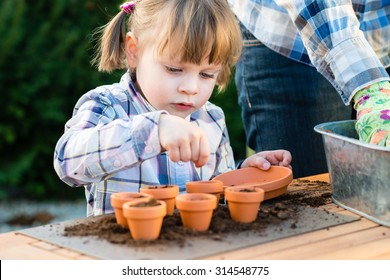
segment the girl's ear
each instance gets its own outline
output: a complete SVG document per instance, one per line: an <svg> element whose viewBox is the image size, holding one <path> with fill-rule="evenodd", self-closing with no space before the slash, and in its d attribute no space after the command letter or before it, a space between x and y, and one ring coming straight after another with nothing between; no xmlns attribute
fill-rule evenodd
<svg viewBox="0 0 390 280"><path fill-rule="evenodd" d="M137 44L138 40L137 39L132 32L128 32L126 35L126 51L125 49L126 54L126 58L129 68L136 68L137 64Z"/></svg>

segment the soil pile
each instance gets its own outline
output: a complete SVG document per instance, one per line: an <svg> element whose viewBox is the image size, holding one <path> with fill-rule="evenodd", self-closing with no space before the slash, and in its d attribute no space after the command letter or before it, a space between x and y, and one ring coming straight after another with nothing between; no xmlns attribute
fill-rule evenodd
<svg viewBox="0 0 390 280"><path fill-rule="evenodd" d="M222 240L224 234L251 230L260 232L270 224L276 225L287 220L292 228L296 227L297 206L315 207L316 208L331 202L331 192L329 183L321 181L309 181L296 179L289 185L299 189L262 203L256 221L249 224L243 224L231 220L227 206L221 205L214 211L209 230L205 232L199 232L183 227L179 213L176 209L172 216L165 216L160 235L158 239L154 241L137 241L131 238L130 233L128 229L116 223L114 214L104 215L96 218L94 222L73 225L65 228L65 236L96 236L112 243L123 244L131 246L144 246L150 244L159 244L168 243L173 241L181 246L184 246L187 238L197 236L210 238L216 240Z"/></svg>

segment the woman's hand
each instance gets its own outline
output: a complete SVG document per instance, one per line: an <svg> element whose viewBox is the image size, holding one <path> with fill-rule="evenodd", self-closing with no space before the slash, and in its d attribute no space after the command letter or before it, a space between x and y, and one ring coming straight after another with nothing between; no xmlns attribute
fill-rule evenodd
<svg viewBox="0 0 390 280"><path fill-rule="evenodd" d="M357 120L355 128L359 136L359 140L368 143L380 146L390 147L390 84L387 82L380 82L367 87L359 91L354 97L355 104L354 107L357 112Z"/></svg>

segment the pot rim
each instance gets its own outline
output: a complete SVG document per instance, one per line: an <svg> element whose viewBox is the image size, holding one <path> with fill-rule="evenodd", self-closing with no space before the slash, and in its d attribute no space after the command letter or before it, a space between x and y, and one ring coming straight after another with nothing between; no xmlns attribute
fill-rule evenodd
<svg viewBox="0 0 390 280"><path fill-rule="evenodd" d="M143 193L151 195L158 199L168 199L176 197L179 193L179 186L175 185L168 185L173 187L167 188L163 186L168 186L166 185L148 185L140 188L140 193Z"/></svg>
<svg viewBox="0 0 390 280"><path fill-rule="evenodd" d="M142 207L132 207L135 205L142 202L146 202L149 201L149 198L139 198L141 199L137 199L124 203L123 206L123 213L125 218L138 219L138 220L147 219L151 219L160 217L164 217L166 214L166 202L162 200L157 200L160 204L161 205Z"/></svg>
<svg viewBox="0 0 390 280"><path fill-rule="evenodd" d="M134 192L118 192L116 193L111 194L110 199L111 206L115 208L122 208L124 203L128 202L132 200L146 198L148 198L152 196L146 193Z"/></svg>
<svg viewBox="0 0 390 280"><path fill-rule="evenodd" d="M263 201L265 196L265 192L263 189L255 187L250 187L237 186L233 187L229 187L225 189L225 199L228 201L244 203L254 203L261 202ZM254 192L241 192L238 190L243 190L246 189L254 190Z"/></svg>
<svg viewBox="0 0 390 280"><path fill-rule="evenodd" d="M209 181L203 180L205 181L191 181L186 183L186 189L187 193L214 193L212 194L222 193L224 189L223 184L223 182L219 180L207 180Z"/></svg>
<svg viewBox="0 0 390 280"><path fill-rule="evenodd" d="M217 206L217 200L216 196L212 194L202 193L186 193L182 194L179 194L176 198L176 207L177 209L187 211L185 210L195 211L193 212L201 211L214 210Z"/></svg>

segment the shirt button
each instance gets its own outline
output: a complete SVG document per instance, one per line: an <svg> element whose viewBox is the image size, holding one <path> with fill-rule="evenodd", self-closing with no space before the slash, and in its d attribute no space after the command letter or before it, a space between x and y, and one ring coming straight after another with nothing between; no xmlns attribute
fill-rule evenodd
<svg viewBox="0 0 390 280"><path fill-rule="evenodd" d="M115 168L116 167L118 167L116 168L121 167L121 162L119 160L115 160L113 164Z"/></svg>
<svg viewBox="0 0 390 280"><path fill-rule="evenodd" d="M145 148L145 152L148 153L148 154L153 152L153 148L150 146L146 146Z"/></svg>
<svg viewBox="0 0 390 280"><path fill-rule="evenodd" d="M178 161L178 165L183 166L184 164L184 162L180 161Z"/></svg>

